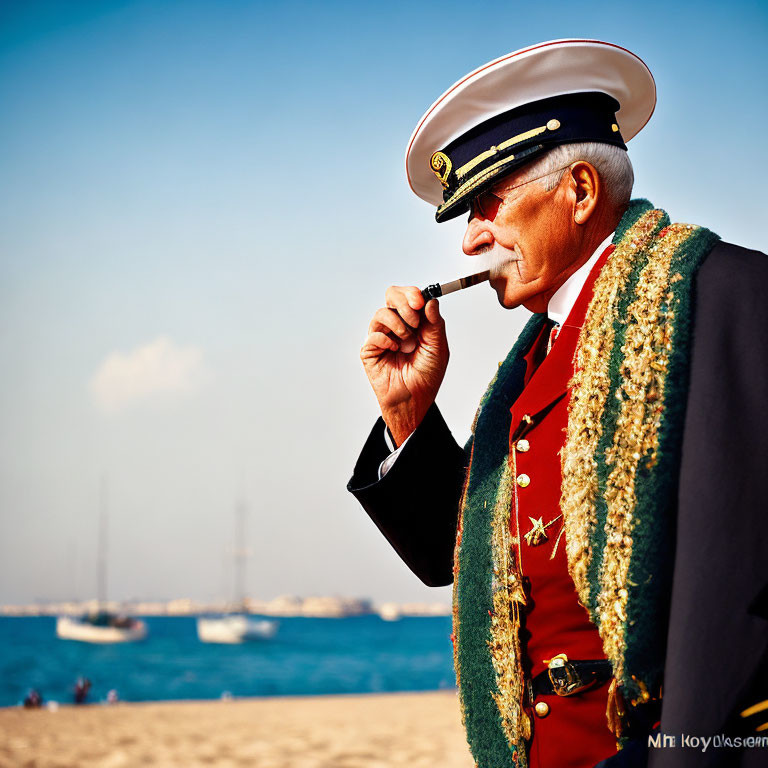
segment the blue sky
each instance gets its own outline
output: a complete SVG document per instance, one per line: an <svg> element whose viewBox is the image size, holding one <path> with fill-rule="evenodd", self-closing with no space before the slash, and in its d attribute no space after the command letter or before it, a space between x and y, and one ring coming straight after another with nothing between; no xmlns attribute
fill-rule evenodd
<svg viewBox="0 0 768 768"><path fill-rule="evenodd" d="M436 226L431 209L411 194L404 179L403 152L416 121L434 99L464 73L499 55L542 40L584 36L628 46L650 64L660 96L654 119L630 145L638 196L648 197L678 220L705 224L731 242L766 250L764 176L768 152L762 137L768 118L768 9L759 2L716 3L429 3L88 2L0 3L0 169L0 351L4 363L0 394L0 601L91 596L95 586L95 537L99 476L108 473L110 503L110 594L114 597L226 596L231 588L228 560L235 500L244 495L250 504L250 593L259 596L294 593L370 594L379 599L446 599L446 592L423 589L391 553L343 487L377 410L357 357L367 324L389 283L429 283L468 271L459 246L462 221ZM453 358L439 401L460 439L464 438L481 392L526 317L524 309L506 312L481 288L444 304Z"/></svg>

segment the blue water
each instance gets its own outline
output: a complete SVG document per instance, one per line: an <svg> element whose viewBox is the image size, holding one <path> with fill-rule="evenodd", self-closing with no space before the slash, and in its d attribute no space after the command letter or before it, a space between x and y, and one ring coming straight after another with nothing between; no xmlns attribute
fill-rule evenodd
<svg viewBox="0 0 768 768"><path fill-rule="evenodd" d="M251 696L302 695L427 690L454 686L449 617L409 618L387 623L375 615L342 619L282 618L275 638L248 644L227 646L199 643L194 617L147 617L149 636L144 642L101 646L57 639L54 617L0 617L0 707L20 703L30 686L38 689L47 701L71 702L75 678L86 675L93 683L89 701L103 701L110 689L116 689L121 700L216 699L226 693L236 697Z"/></svg>

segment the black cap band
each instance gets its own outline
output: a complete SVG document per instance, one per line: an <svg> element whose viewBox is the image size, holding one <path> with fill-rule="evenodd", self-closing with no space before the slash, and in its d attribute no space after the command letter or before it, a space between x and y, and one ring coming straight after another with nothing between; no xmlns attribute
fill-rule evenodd
<svg viewBox="0 0 768 768"><path fill-rule="evenodd" d="M555 96L529 103L496 116L480 124L453 141L444 149L431 155L430 166L443 187L443 204L438 207L436 217L438 222L449 220L467 211L471 198L497 183L499 179L532 161L553 147L568 143L585 142L607 143L627 150L615 118L620 104L612 97L598 91Z"/></svg>

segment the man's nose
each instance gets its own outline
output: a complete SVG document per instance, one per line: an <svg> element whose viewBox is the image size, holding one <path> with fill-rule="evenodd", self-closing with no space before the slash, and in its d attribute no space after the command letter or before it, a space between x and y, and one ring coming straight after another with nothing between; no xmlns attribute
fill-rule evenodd
<svg viewBox="0 0 768 768"><path fill-rule="evenodd" d="M494 241L493 235L489 230L485 221L476 216L472 216L468 222L462 244L463 252L467 255L475 255L481 251L493 245Z"/></svg>

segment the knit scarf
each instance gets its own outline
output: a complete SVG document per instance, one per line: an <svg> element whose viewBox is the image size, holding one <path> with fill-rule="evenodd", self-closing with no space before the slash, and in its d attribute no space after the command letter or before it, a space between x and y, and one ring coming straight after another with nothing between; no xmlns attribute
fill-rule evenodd
<svg viewBox="0 0 768 768"><path fill-rule="evenodd" d="M614 675L613 691L631 705L647 700L660 684L663 671L674 534L675 499L688 382L694 276L718 238L708 230L691 225L671 224L667 214L644 200L633 200L617 228L613 251L597 279L576 348L562 464L561 509L564 516L568 567L579 598L599 632ZM509 451L511 406L522 391L526 365L523 356L539 333L546 316L539 314L532 317L481 399L468 446L470 465L462 498L454 568L454 656L464 724L472 753L479 768L526 767L531 725L523 706L525 685L519 629L527 598L509 529L515 491Z"/></svg>

